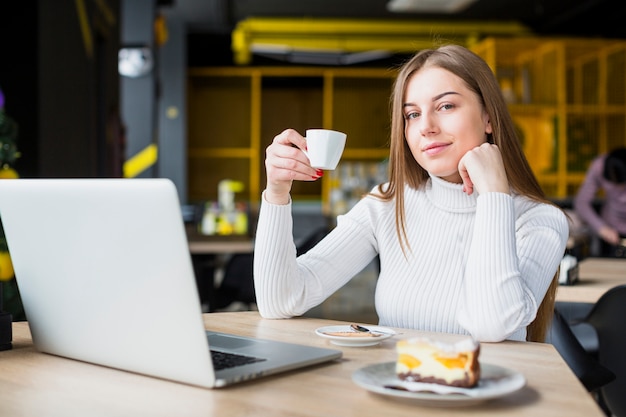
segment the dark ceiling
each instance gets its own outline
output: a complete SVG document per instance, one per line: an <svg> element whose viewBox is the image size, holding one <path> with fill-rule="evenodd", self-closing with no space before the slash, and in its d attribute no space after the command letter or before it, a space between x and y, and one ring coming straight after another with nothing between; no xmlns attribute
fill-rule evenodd
<svg viewBox="0 0 626 417"><path fill-rule="evenodd" d="M189 32L205 33L214 32L219 33L230 32L238 21L252 16L281 17L316 17L404 19L489 20L516 20L524 24L540 35L552 35L621 38L626 38L626 2L622 0L615 1L607 0L478 0L464 10L454 14L440 14L392 13L386 10L387 0L169 0L164 2L171 11L180 15L188 24Z"/></svg>
<svg viewBox="0 0 626 417"><path fill-rule="evenodd" d="M184 21L188 32L188 62L189 66L202 65L232 65L232 52L230 48L230 35L238 21L251 17L263 17L384 19L458 21L516 21L523 24L537 35L548 36L596 37L611 38L626 38L626 1L594 0L477 0L465 9L453 14L391 13L387 9L388 0L157 0L166 16ZM434 2L447 0L424 0Z"/></svg>

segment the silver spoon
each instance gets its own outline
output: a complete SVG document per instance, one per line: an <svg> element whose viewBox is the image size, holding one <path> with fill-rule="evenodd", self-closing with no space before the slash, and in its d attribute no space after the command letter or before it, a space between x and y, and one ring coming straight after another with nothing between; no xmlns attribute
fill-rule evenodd
<svg viewBox="0 0 626 417"><path fill-rule="evenodd" d="M363 326L361 326L357 324L351 324L350 326L352 330L359 332L377 334L394 335L398 333L392 332L388 332L376 330L371 330Z"/></svg>

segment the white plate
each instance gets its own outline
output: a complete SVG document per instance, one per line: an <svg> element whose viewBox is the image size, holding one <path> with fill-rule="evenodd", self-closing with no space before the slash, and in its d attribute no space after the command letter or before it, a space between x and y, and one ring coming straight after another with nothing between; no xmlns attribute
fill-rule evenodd
<svg viewBox="0 0 626 417"><path fill-rule="evenodd" d="M336 326L327 326L316 329L315 332L318 336L329 339L331 343L341 346L359 347L376 345L396 334L394 330L384 327L367 325L366 327L377 336L366 335L364 336L341 336L328 334L326 333L341 332L349 332L359 334L359 332L353 331L349 325L338 325Z"/></svg>
<svg viewBox="0 0 626 417"><path fill-rule="evenodd" d="M464 406L482 402L492 399L501 397L514 392L525 386L526 381L523 375L518 372L499 366L485 363L481 363L481 375L478 386L471 388L459 388L447 387L437 384L415 383L405 383L397 378L395 371L395 361L367 366L356 371L351 378L358 385L372 392L425 405L438 406ZM412 390L410 391L399 389L401 386Z"/></svg>

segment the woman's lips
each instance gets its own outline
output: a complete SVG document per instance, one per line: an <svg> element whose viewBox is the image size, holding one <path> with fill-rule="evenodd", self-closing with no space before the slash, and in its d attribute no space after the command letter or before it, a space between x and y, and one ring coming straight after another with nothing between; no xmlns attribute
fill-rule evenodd
<svg viewBox="0 0 626 417"><path fill-rule="evenodd" d="M428 155L435 155L439 153L444 151L449 145L448 143L432 143L423 148L423 152L427 154Z"/></svg>

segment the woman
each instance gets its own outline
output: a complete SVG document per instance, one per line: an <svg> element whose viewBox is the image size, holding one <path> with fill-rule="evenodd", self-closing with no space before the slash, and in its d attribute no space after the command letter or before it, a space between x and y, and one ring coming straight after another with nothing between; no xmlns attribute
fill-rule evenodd
<svg viewBox="0 0 626 417"><path fill-rule="evenodd" d="M624 256L624 251L622 243L622 239L626 238L626 148L617 148L606 154L596 157L592 162L586 174L585 179L574 200L574 207L577 214L602 240L600 254L607 257ZM593 206L594 200L601 189L604 193L604 202L598 213Z"/></svg>
<svg viewBox="0 0 626 417"><path fill-rule="evenodd" d="M392 115L389 182L377 187L346 214L338 217L336 228L312 250L297 258L291 231L290 189L293 180L316 180L322 173L311 168L302 150L306 149L306 139L293 130L287 130L276 136L266 152L267 187L263 194L255 247L255 287L259 311L264 317L285 318L300 315L322 302L379 255L380 270L375 297L376 309L381 325L470 335L480 341L524 340L545 296L548 311L552 309L555 272L563 256L568 233L567 219L560 210L547 202L520 148L510 116L496 80L486 63L467 49L459 46L443 46L438 49L421 51L403 66L395 83L391 104ZM541 339L547 323L543 317L536 322L539 332L529 335L529 339Z"/></svg>

